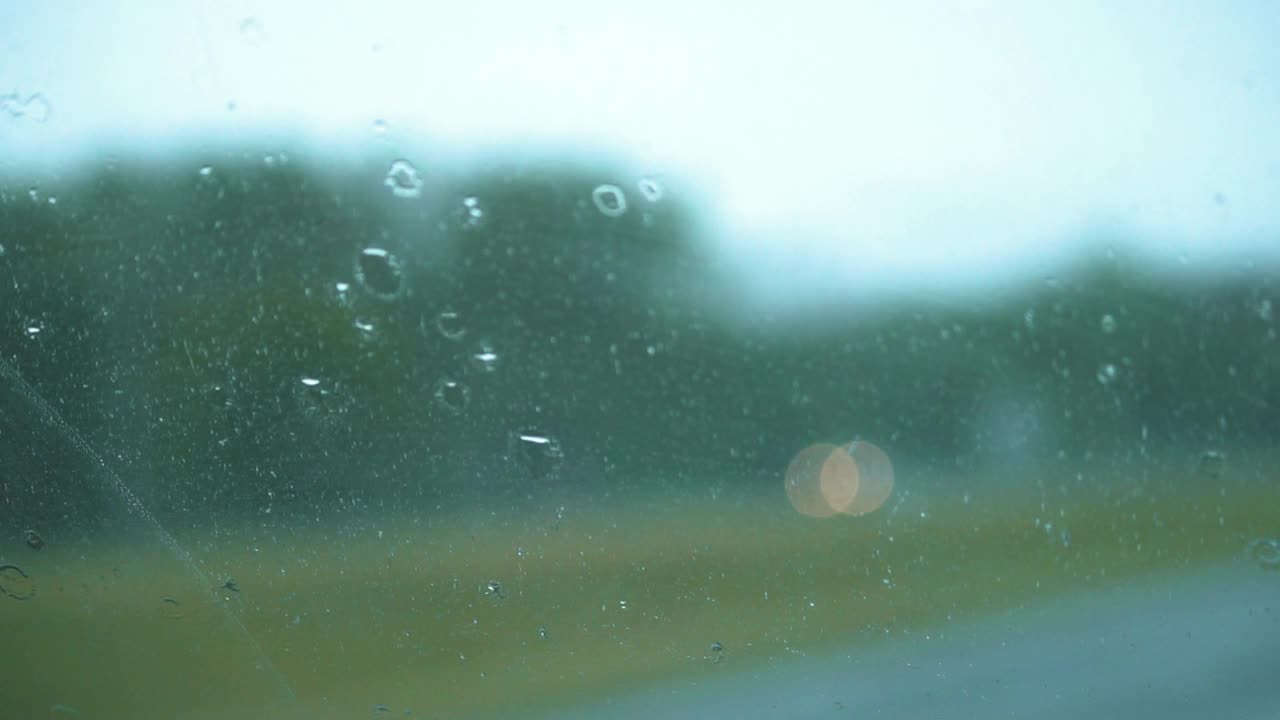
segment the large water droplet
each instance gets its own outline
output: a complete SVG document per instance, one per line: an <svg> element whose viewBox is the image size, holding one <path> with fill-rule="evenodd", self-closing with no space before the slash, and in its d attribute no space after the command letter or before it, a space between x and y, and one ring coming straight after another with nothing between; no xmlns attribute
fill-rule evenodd
<svg viewBox="0 0 1280 720"><path fill-rule="evenodd" d="M1115 332L1117 328L1117 322L1113 315L1106 314L1101 317L1100 325L1103 332L1107 334L1111 334Z"/></svg>
<svg viewBox="0 0 1280 720"><path fill-rule="evenodd" d="M461 340L466 334L466 327L457 311L447 310L442 312L436 317L435 324L436 329L441 335L450 340L457 341Z"/></svg>
<svg viewBox="0 0 1280 720"><path fill-rule="evenodd" d="M615 185L604 184L595 188L592 193L592 200L599 211L609 217L618 217L626 213L627 207L626 199L622 189Z"/></svg>
<svg viewBox="0 0 1280 720"><path fill-rule="evenodd" d="M371 247L361 251L357 258L355 269L356 278L366 290L376 297L385 300L395 299L403 289L402 268L398 259L384 249Z"/></svg>
<svg viewBox="0 0 1280 720"><path fill-rule="evenodd" d="M399 159L392 163L384 179L384 185L388 187L396 197L405 198L416 198L420 196L423 183L416 167L409 160Z"/></svg>
<svg viewBox="0 0 1280 720"><path fill-rule="evenodd" d="M0 592L16 600L27 600L33 597L35 593L35 582L26 572L16 565L6 564L0 566Z"/></svg>
<svg viewBox="0 0 1280 720"><path fill-rule="evenodd" d="M466 409L469 403L469 389L461 383L450 378L443 378L437 382L434 396L438 404L453 413L461 413Z"/></svg>
<svg viewBox="0 0 1280 720"><path fill-rule="evenodd" d="M492 372L496 370L498 365L499 357L492 347L487 344L483 344L471 357L473 365L484 372Z"/></svg>
<svg viewBox="0 0 1280 720"><path fill-rule="evenodd" d="M1273 315L1271 299L1264 299L1259 303L1258 312L1260 318L1265 321L1270 321Z"/></svg>
<svg viewBox="0 0 1280 720"><path fill-rule="evenodd" d="M561 465L564 455L559 442L549 435L532 429L524 429L512 434L510 445L511 460L519 472L526 477L536 480L543 479L554 473Z"/></svg>
<svg viewBox="0 0 1280 720"><path fill-rule="evenodd" d="M1280 570L1280 539L1272 538L1260 538L1250 543L1249 550L1251 558L1265 569L1272 570Z"/></svg>

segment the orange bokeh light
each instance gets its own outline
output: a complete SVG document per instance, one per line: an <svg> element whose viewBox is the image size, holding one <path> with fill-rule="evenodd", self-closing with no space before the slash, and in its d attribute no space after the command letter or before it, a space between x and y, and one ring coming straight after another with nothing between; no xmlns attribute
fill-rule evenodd
<svg viewBox="0 0 1280 720"><path fill-rule="evenodd" d="M787 467L784 483L788 498L795 509L802 514L817 518L830 517L837 514L864 515L881 507L891 494L894 483L892 465L888 457L880 448L869 442L857 441L843 447L825 443L810 445L795 455Z"/></svg>

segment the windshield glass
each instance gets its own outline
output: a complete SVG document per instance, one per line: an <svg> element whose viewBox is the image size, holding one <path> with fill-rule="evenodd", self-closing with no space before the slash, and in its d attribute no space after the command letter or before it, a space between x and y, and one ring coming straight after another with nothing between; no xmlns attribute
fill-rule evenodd
<svg viewBox="0 0 1280 720"><path fill-rule="evenodd" d="M1268 4L1117 7L1003 3L879 5L389 5L384 7L133 2L66 12L35 4L0 9L0 632L0 718L490 718L1061 717L1272 718L1280 709L1275 601L1280 575L1280 368L1276 303L1280 303L1279 16Z"/></svg>

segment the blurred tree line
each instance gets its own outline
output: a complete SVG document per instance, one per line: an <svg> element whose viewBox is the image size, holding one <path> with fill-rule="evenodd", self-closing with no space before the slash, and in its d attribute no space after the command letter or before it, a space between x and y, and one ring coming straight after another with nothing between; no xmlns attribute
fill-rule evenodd
<svg viewBox="0 0 1280 720"><path fill-rule="evenodd" d="M1134 257L1088 254L1051 283L1034 282L994 303L898 299L872 308L827 306L805 316L759 310L743 316L742 290L703 241L705 219L687 189L650 184L620 167L534 163L462 171L425 168L415 197L399 197L382 182L388 163L373 159L334 165L230 152L157 161L119 159L48 191L9 182L0 193L0 349L8 362L160 512L417 503L562 491L610 492L739 478L742 483L777 483L790 456L810 442L871 439L907 468L1111 455L1271 446L1277 438L1280 356L1276 351L1276 267L1200 276L1148 272ZM43 502L12 475L25 465L11 460L6 500L38 513ZM592 191L608 182L624 191L628 210L617 216L600 211ZM9 412L0 447L11 458L20 453L22 413ZM58 466L57 456L26 460Z"/></svg>

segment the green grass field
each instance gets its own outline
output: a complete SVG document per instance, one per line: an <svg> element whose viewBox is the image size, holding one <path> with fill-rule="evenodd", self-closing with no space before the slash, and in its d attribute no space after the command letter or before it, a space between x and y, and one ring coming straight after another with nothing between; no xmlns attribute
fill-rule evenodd
<svg viewBox="0 0 1280 720"><path fill-rule="evenodd" d="M53 537L43 550L12 549L0 562L21 565L35 584L27 601L0 596L5 653L0 654L0 718L512 717L651 685L756 667L838 647L869 646L890 636L938 631L948 624L1160 572L1174 572L1245 554L1250 540L1280 532L1280 485L1270 456L1234 457L1220 476L1201 474L1191 454L1171 453L1164 462L1095 463L1088 473L1066 464L899 476L895 497L871 516L814 520L792 511L779 482L776 492L656 495L509 507L501 514L402 510L393 515L261 521L189 532L170 526L201 574L154 540L142 518L116 535L65 548Z"/></svg>

